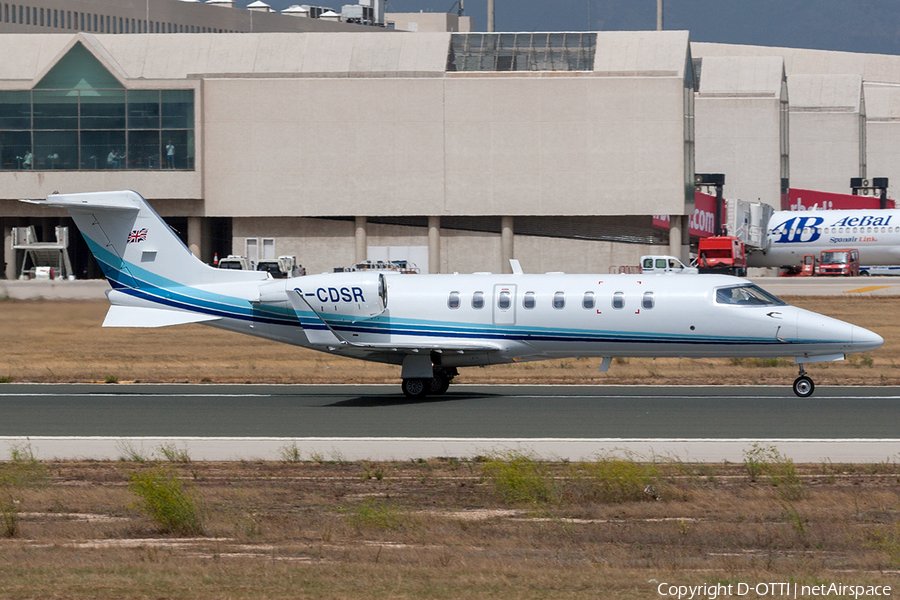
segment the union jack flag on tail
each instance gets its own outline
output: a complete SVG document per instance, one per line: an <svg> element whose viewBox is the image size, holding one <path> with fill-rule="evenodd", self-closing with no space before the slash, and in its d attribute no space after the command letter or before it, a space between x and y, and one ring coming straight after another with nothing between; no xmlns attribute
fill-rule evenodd
<svg viewBox="0 0 900 600"><path fill-rule="evenodd" d="M147 240L148 228L143 228L139 230L133 230L129 235L126 243L135 243Z"/></svg>

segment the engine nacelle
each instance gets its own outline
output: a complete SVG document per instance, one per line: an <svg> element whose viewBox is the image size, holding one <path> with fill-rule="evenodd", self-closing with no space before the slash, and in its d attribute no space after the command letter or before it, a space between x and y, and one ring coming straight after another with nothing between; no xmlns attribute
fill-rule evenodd
<svg viewBox="0 0 900 600"><path fill-rule="evenodd" d="M368 273L350 272L307 276L288 280L285 291L289 294L300 294L309 305L324 318L333 315L342 315L365 319L377 316L384 312L387 304L387 292L383 273Z"/></svg>

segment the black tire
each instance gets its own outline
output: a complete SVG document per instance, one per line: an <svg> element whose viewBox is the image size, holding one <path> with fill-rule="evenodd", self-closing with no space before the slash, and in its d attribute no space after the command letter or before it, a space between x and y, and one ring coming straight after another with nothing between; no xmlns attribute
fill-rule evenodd
<svg viewBox="0 0 900 600"><path fill-rule="evenodd" d="M450 383L450 377L447 376L441 373L436 372L430 382L430 389L428 393L431 395L442 395L449 389Z"/></svg>
<svg viewBox="0 0 900 600"><path fill-rule="evenodd" d="M793 383L793 392L799 397L805 398L811 396L815 389L814 381L807 376L804 375L797 378Z"/></svg>
<svg viewBox="0 0 900 600"><path fill-rule="evenodd" d="M411 378L402 380L402 390L405 396L409 398L416 399L424 398L429 393L431 386L431 379L415 378Z"/></svg>

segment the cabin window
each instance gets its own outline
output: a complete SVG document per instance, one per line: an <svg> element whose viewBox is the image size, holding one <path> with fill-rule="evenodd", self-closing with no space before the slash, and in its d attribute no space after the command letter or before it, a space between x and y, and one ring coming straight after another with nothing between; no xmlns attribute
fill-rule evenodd
<svg viewBox="0 0 900 600"><path fill-rule="evenodd" d="M498 301L497 305L499 309L504 310L509 309L511 305L511 294L509 290L501 290L498 296Z"/></svg>
<svg viewBox="0 0 900 600"><path fill-rule="evenodd" d="M523 308L528 309L532 309L535 307L536 303L535 297L535 293L531 291L524 293L523 302Z"/></svg>
<svg viewBox="0 0 900 600"><path fill-rule="evenodd" d="M472 304L472 309L483 309L485 301L484 300L484 293L481 291L477 291L473 293Z"/></svg>
<svg viewBox="0 0 900 600"><path fill-rule="evenodd" d="M449 309L458 309L460 306L460 295L458 291L453 291L449 293L448 304Z"/></svg>
<svg viewBox="0 0 900 600"><path fill-rule="evenodd" d="M642 308L646 310L653 309L655 305L655 298L653 292L644 292L642 299Z"/></svg>
<svg viewBox="0 0 900 600"><path fill-rule="evenodd" d="M554 309L563 309L565 306L565 293L561 291L554 292L554 295L552 305Z"/></svg>
<svg viewBox="0 0 900 600"><path fill-rule="evenodd" d="M624 292L619 291L613 294L612 305L613 309L620 309L624 308L625 304L625 297Z"/></svg>
<svg viewBox="0 0 900 600"><path fill-rule="evenodd" d="M582 304L584 309L593 309L595 306L595 296L594 292L584 292L583 300Z"/></svg>

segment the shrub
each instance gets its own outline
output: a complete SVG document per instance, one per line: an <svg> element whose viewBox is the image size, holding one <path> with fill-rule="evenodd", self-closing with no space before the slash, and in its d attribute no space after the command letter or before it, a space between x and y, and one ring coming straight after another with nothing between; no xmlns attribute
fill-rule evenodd
<svg viewBox="0 0 900 600"><path fill-rule="evenodd" d="M610 455L597 457L595 461L581 465L579 471L583 492L586 500L614 503L657 499L661 499L659 490L660 484L660 476L656 465L643 463L630 458L623 458Z"/></svg>
<svg viewBox="0 0 900 600"><path fill-rule="evenodd" d="M358 530L364 528L371 528L375 529L396 531L403 528L405 521L403 515L395 506L382 502L369 500L353 508L347 521Z"/></svg>
<svg viewBox="0 0 900 600"><path fill-rule="evenodd" d="M302 458L301 452L294 441L292 444L283 446L279 448L279 454L281 462L290 463L296 463L301 462Z"/></svg>
<svg viewBox="0 0 900 600"><path fill-rule="evenodd" d="M19 531L19 523L18 506L19 502L10 489L8 489L4 486L0 491L0 520L2 520L2 528L0 528L0 534L4 537L10 538L18 536Z"/></svg>
<svg viewBox="0 0 900 600"><path fill-rule="evenodd" d="M129 490L140 497L144 511L161 526L163 532L181 535L202 535L204 531L200 512L195 494L184 486L171 469L163 467L156 467L149 470L132 474L130 478Z"/></svg>
<svg viewBox="0 0 900 600"><path fill-rule="evenodd" d="M519 505L523 504L536 505L558 502L560 496L557 486L547 465L536 459L533 455L515 451L508 451L489 455L482 468L483 474L503 501L508 504Z"/></svg>
<svg viewBox="0 0 900 600"><path fill-rule="evenodd" d="M803 495L802 482L796 470L793 460L780 453L775 446L763 446L758 443L754 443L749 450L744 450L744 463L751 480L755 481L761 476L766 476L771 484L777 488L779 496L785 500L792 501L799 499Z"/></svg>
<svg viewBox="0 0 900 600"><path fill-rule="evenodd" d="M19 509L21 501L21 492L23 488L37 487L46 484L46 468L35 458L31 444L13 444L10 449L10 462L0 464L0 537L16 537L19 533Z"/></svg>
<svg viewBox="0 0 900 600"><path fill-rule="evenodd" d="M159 447L159 451L167 461L175 463L188 463L191 461L187 448L180 449L173 443L171 444L165 444Z"/></svg>

